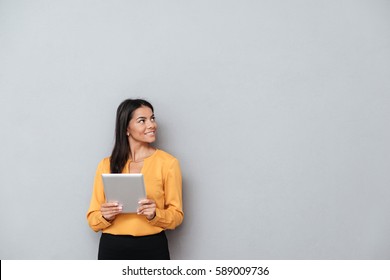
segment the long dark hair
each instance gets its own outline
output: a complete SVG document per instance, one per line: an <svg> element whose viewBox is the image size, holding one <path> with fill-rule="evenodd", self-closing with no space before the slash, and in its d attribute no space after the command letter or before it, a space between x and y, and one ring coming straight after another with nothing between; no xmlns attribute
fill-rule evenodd
<svg viewBox="0 0 390 280"><path fill-rule="evenodd" d="M141 99L127 99L122 102L118 107L116 115L115 142L113 150L110 159L110 167L111 173L121 173L129 158L131 148L129 144L127 133L127 128L135 110L143 106L149 107L154 113L153 107L148 101Z"/></svg>

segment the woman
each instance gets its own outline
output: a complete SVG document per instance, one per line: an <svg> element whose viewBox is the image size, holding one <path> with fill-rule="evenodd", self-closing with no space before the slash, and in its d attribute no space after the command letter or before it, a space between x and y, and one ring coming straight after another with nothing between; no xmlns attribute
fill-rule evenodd
<svg viewBox="0 0 390 280"><path fill-rule="evenodd" d="M173 229L182 223L183 218L182 203L182 179L178 160L166 152L155 148L151 145L156 139L157 124L155 120L154 109L150 103L141 99L129 99L122 102L117 109L116 122L116 133L115 144L111 156L102 160L99 164L95 176L93 192L87 216L88 223L94 231L102 231L99 247L98 259L170 259L167 241L164 230ZM117 203L106 203L101 173L143 173L146 191L146 198L139 201L139 207L136 213L122 213L122 206Z"/></svg>

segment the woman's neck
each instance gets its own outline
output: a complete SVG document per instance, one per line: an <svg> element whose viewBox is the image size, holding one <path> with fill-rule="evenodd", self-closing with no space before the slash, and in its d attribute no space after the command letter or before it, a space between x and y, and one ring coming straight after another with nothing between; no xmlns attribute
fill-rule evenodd
<svg viewBox="0 0 390 280"><path fill-rule="evenodd" d="M146 158L153 154L156 149L152 147L148 144L144 144L144 143L138 145L133 143L134 144L130 145L130 160L133 162L140 162L144 160Z"/></svg>

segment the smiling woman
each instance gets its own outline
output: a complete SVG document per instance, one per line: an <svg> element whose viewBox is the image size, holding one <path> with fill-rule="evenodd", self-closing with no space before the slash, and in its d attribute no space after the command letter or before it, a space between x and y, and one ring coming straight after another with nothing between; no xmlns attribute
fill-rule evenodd
<svg viewBox="0 0 390 280"><path fill-rule="evenodd" d="M135 145L138 143L152 143L155 141L156 137L157 124L155 121L155 117L153 111L150 107L142 106L134 111L133 117L130 121L127 131L127 135L132 143L131 146Z"/></svg>
<svg viewBox="0 0 390 280"><path fill-rule="evenodd" d="M99 248L98 259L170 259L166 236L164 230L173 229L182 223L183 218L182 201L182 181L180 167L177 159L164 151L157 149L151 145L156 139L157 125L154 114L153 106L147 101L140 99L129 99L122 102L117 109L116 122L116 133L115 144L111 156L104 159L99 163L96 173L91 201L87 216L88 223L94 231L102 231ZM145 182L146 198L140 200L137 213L122 213L122 206L117 202L106 202L102 177L102 173L143 173Z"/></svg>

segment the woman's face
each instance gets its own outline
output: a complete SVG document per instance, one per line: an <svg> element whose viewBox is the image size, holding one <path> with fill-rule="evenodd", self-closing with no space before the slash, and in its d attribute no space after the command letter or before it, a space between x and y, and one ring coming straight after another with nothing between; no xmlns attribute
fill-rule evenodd
<svg viewBox="0 0 390 280"><path fill-rule="evenodd" d="M137 142L147 143L151 143L156 140L157 124L155 120L154 114L150 108L145 106L142 106L134 111L131 119L127 128L127 133L130 139Z"/></svg>

